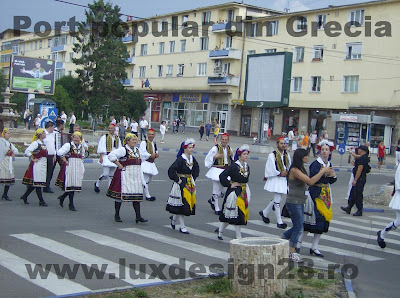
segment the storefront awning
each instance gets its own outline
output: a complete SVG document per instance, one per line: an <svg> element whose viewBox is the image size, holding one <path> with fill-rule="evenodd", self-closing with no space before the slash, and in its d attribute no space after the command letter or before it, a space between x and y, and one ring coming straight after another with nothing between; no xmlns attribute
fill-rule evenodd
<svg viewBox="0 0 400 298"><path fill-rule="evenodd" d="M373 124L377 124L395 126L397 122L393 119L389 117L379 116L374 116L362 114L332 114L332 121L339 122L352 122L356 123Z"/></svg>

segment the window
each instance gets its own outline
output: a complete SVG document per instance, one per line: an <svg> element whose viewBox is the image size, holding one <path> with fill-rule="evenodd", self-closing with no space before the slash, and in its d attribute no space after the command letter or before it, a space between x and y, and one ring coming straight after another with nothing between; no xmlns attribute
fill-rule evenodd
<svg viewBox="0 0 400 298"><path fill-rule="evenodd" d="M364 24L364 10L355 10L353 11L349 11L349 21L350 21L352 25L359 25L363 26Z"/></svg>
<svg viewBox="0 0 400 298"><path fill-rule="evenodd" d="M72 71L68 71L68 75L71 76L72 76Z"/></svg>
<svg viewBox="0 0 400 298"><path fill-rule="evenodd" d="M272 21L267 23L267 29L266 36L278 35L276 34L278 34L278 30L279 22L278 20L276 21Z"/></svg>
<svg viewBox="0 0 400 298"><path fill-rule="evenodd" d="M176 16L172 16L172 28L173 30L177 30L178 28L178 17Z"/></svg>
<svg viewBox="0 0 400 298"><path fill-rule="evenodd" d="M69 62L72 62L73 57L73 53L69 53Z"/></svg>
<svg viewBox="0 0 400 298"><path fill-rule="evenodd" d="M132 56L130 57L135 57L135 54L136 50L134 46L132 49Z"/></svg>
<svg viewBox="0 0 400 298"><path fill-rule="evenodd" d="M56 69L55 76L55 78L56 80L61 78L61 77L65 76L65 69Z"/></svg>
<svg viewBox="0 0 400 298"><path fill-rule="evenodd" d="M256 51L254 50L248 50L247 54L250 55L256 54Z"/></svg>
<svg viewBox="0 0 400 298"><path fill-rule="evenodd" d="M233 22L235 18L235 11L233 10L228 10L227 13L227 18L228 22Z"/></svg>
<svg viewBox="0 0 400 298"><path fill-rule="evenodd" d="M146 66L139 66L139 78L145 78L146 68Z"/></svg>
<svg viewBox="0 0 400 298"><path fill-rule="evenodd" d="M39 42L35 41L35 50L39 49L38 48L38 43Z"/></svg>
<svg viewBox="0 0 400 298"><path fill-rule="evenodd" d="M228 49L232 47L233 36L232 38L232 36L229 36L225 37L225 48Z"/></svg>
<svg viewBox="0 0 400 298"><path fill-rule="evenodd" d="M183 118L187 119L188 109L189 111L189 103L174 102L174 115L175 115L179 118Z"/></svg>
<svg viewBox="0 0 400 298"><path fill-rule="evenodd" d="M202 23L203 25L208 24L211 22L211 11L206 11L208 12L203 12L202 15Z"/></svg>
<svg viewBox="0 0 400 298"><path fill-rule="evenodd" d="M170 41L169 44L169 51L170 53L174 53L175 49L175 41Z"/></svg>
<svg viewBox="0 0 400 298"><path fill-rule="evenodd" d="M229 75L230 73L230 63L224 63L222 66L223 74L225 75Z"/></svg>
<svg viewBox="0 0 400 298"><path fill-rule="evenodd" d="M166 77L167 76L172 76L173 72L173 65L167 65Z"/></svg>
<svg viewBox="0 0 400 298"><path fill-rule="evenodd" d="M276 49L265 49L264 52L267 53L274 53L278 50Z"/></svg>
<svg viewBox="0 0 400 298"><path fill-rule="evenodd" d="M75 42L75 37L74 36L70 36L70 43L72 46Z"/></svg>
<svg viewBox="0 0 400 298"><path fill-rule="evenodd" d="M142 44L141 47L141 53L140 51L141 56L146 56L147 54L147 44Z"/></svg>
<svg viewBox="0 0 400 298"><path fill-rule="evenodd" d="M149 30L149 24L148 26L147 22L142 22L137 25L141 27L140 31L138 28L138 31L144 34L148 34Z"/></svg>
<svg viewBox="0 0 400 298"><path fill-rule="evenodd" d="M51 47L51 43L52 39L48 39L48 47L50 48Z"/></svg>
<svg viewBox="0 0 400 298"><path fill-rule="evenodd" d="M165 44L164 42L160 42L159 45L159 54L164 54L164 50Z"/></svg>
<svg viewBox="0 0 400 298"><path fill-rule="evenodd" d="M177 75L178 77L182 77L184 73L184 64L178 64Z"/></svg>
<svg viewBox="0 0 400 298"><path fill-rule="evenodd" d="M161 31L165 32L168 31L168 24L167 20L163 20L161 23Z"/></svg>
<svg viewBox="0 0 400 298"><path fill-rule="evenodd" d="M180 40L180 52L185 52L186 50L186 40Z"/></svg>
<svg viewBox="0 0 400 298"><path fill-rule="evenodd" d="M30 45L30 49L32 52L33 48L33 42L31 42Z"/></svg>
<svg viewBox="0 0 400 298"><path fill-rule="evenodd" d="M131 68L130 71L130 76L129 77L133 79L134 77L134 68Z"/></svg>
<svg viewBox="0 0 400 298"><path fill-rule="evenodd" d="M353 93L357 93L358 91L359 80L359 76L357 75L355 76L344 76L343 79L343 92Z"/></svg>
<svg viewBox="0 0 400 298"><path fill-rule="evenodd" d="M163 70L163 66L162 65L158 65L158 69L157 74L158 77L162 77Z"/></svg>
<svg viewBox="0 0 400 298"><path fill-rule="evenodd" d="M206 76L207 64L208 63L198 63L197 74L197 76Z"/></svg>
<svg viewBox="0 0 400 298"><path fill-rule="evenodd" d="M306 31L307 29L307 17L301 16L297 19L297 25L296 30L297 32Z"/></svg>
<svg viewBox="0 0 400 298"><path fill-rule="evenodd" d="M257 36L257 23L251 23L250 25L250 29L249 36L253 37Z"/></svg>
<svg viewBox="0 0 400 298"><path fill-rule="evenodd" d="M322 61L323 59L324 50L322 49L324 48L323 45L318 45L313 47L313 57L312 61Z"/></svg>
<svg viewBox="0 0 400 298"><path fill-rule="evenodd" d="M304 62L304 47L295 47L294 50L294 62Z"/></svg>
<svg viewBox="0 0 400 298"><path fill-rule="evenodd" d="M21 54L24 53L25 53L25 44L21 44Z"/></svg>
<svg viewBox="0 0 400 298"><path fill-rule="evenodd" d="M182 18L182 25L183 27L187 27L187 23L188 21L189 15L183 15Z"/></svg>
<svg viewBox="0 0 400 298"><path fill-rule="evenodd" d="M208 104L206 103L192 103L190 109L190 122L189 124L190 126L199 127L202 122L206 123L207 115Z"/></svg>
<svg viewBox="0 0 400 298"><path fill-rule="evenodd" d="M302 77L293 77L292 93L293 92L301 92L302 84Z"/></svg>
<svg viewBox="0 0 400 298"><path fill-rule="evenodd" d="M321 86L321 77L319 76L312 76L311 79L311 91L309 92L320 92Z"/></svg>
<svg viewBox="0 0 400 298"><path fill-rule="evenodd" d="M326 20L326 15L322 14L316 16L316 25L318 30L321 30L325 28Z"/></svg>
<svg viewBox="0 0 400 298"><path fill-rule="evenodd" d="M208 50L209 38L210 37L201 37L200 40L200 50Z"/></svg>
<svg viewBox="0 0 400 298"><path fill-rule="evenodd" d="M39 49L42 49L42 40L40 40L39 43ZM17 46L18 46L18 45L17 44Z"/></svg>
<svg viewBox="0 0 400 298"><path fill-rule="evenodd" d="M345 59L348 60L361 59L362 43L360 42L358 43L347 43L346 46L346 55Z"/></svg>

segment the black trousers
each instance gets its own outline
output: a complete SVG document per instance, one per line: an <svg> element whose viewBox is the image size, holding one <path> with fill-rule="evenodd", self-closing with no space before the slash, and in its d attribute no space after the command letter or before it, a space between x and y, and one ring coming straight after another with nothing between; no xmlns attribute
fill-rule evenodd
<svg viewBox="0 0 400 298"><path fill-rule="evenodd" d="M46 189L50 189L50 184L52 179L55 166L55 164L53 164L53 161L54 155L48 155L47 158L47 165L46 182Z"/></svg>
<svg viewBox="0 0 400 298"><path fill-rule="evenodd" d="M316 156L316 150L315 152L316 144L317 143L311 143L311 147L313 152L313 156Z"/></svg>
<svg viewBox="0 0 400 298"><path fill-rule="evenodd" d="M363 208L363 192L366 181L366 177L360 177L357 181L356 185L352 187L349 198L349 209L351 209L355 204L358 210L358 211L362 212Z"/></svg>

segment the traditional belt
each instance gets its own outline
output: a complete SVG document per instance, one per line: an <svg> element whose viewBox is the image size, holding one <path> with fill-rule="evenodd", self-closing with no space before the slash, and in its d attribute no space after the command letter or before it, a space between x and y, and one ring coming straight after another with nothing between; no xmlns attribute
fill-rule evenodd
<svg viewBox="0 0 400 298"><path fill-rule="evenodd" d="M147 158L147 162L154 163L154 159L153 158L149 158L148 160Z"/></svg>
<svg viewBox="0 0 400 298"><path fill-rule="evenodd" d="M228 166L226 163L224 166L214 165L212 166L214 167L223 169L227 169L228 167Z"/></svg>
<svg viewBox="0 0 400 298"><path fill-rule="evenodd" d="M245 183L241 183L238 182L236 183L240 183L238 184L242 187L246 187L247 184ZM231 184L235 183L235 181L230 180L232 181L230 181Z"/></svg>
<svg viewBox="0 0 400 298"><path fill-rule="evenodd" d="M318 183L320 184L315 184L314 186L322 188L323 187L329 187L329 184L328 184Z"/></svg>
<svg viewBox="0 0 400 298"><path fill-rule="evenodd" d="M190 174L179 174L178 172L177 176L179 177L186 178L190 178L193 176Z"/></svg>

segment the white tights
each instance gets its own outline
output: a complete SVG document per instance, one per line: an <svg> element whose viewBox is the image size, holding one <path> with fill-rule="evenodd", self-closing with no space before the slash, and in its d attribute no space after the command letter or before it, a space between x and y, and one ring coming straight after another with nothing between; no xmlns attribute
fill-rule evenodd
<svg viewBox="0 0 400 298"><path fill-rule="evenodd" d="M223 231L224 231L229 224L230 223L222 222L221 223L221 224L219 228L219 231L218 236L222 236ZM242 238L241 233L241 226L239 225L234 225L235 229L236 237L236 239L240 239Z"/></svg>
<svg viewBox="0 0 400 298"><path fill-rule="evenodd" d="M318 249L318 245L321 237L321 234L318 234L314 233L314 235L312 243L311 249L316 250ZM297 244L297 248L301 248L302 242L305 237L309 232L307 231L303 231L302 235L300 236L298 241Z"/></svg>
<svg viewBox="0 0 400 298"><path fill-rule="evenodd" d="M389 224L385 229L381 231L381 238L384 239L389 231L394 230L398 227L400 226L400 210L396 210L396 219Z"/></svg>

